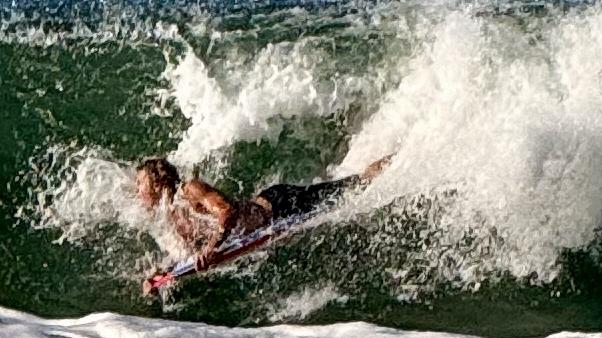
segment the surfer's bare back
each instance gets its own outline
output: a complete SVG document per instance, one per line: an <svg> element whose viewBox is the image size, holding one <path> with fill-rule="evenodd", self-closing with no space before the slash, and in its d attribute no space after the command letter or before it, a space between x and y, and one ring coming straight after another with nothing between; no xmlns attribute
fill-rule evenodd
<svg viewBox="0 0 602 338"><path fill-rule="evenodd" d="M191 250L198 253L197 269L204 269L210 264L215 249L230 233L247 234L268 224L273 220L308 213L327 198L334 198L341 194L347 187L365 184L380 173L390 162L392 154L373 163L360 175L354 175L338 180L303 186L280 184L267 188L248 201L237 203L233 203L219 191L205 182L195 179L182 183L176 168L164 158L147 159L138 166L136 180L138 198L149 211L153 211L162 201L167 204L170 221Z"/></svg>

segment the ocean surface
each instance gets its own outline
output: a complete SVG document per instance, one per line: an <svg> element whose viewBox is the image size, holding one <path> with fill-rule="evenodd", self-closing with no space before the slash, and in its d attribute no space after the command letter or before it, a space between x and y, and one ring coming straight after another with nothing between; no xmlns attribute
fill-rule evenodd
<svg viewBox="0 0 602 338"><path fill-rule="evenodd" d="M0 337L566 337L601 337L602 327L602 5L596 2L406 1L233 1L0 0ZM134 168L141 159L165 155L187 179L197 176L219 188L233 200L242 200L275 183L308 184L359 173L371 162L393 153L392 164L364 190L349 189L331 211L303 224L288 238L212 272L188 278L154 298L141 297L140 282L159 268L188 254L161 212L152 216L135 201Z"/></svg>

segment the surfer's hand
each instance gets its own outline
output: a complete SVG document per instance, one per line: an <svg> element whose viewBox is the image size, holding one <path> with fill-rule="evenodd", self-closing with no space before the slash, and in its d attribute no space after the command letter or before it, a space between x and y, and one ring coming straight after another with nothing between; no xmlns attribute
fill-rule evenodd
<svg viewBox="0 0 602 338"><path fill-rule="evenodd" d="M145 296L149 295L153 291L153 287L151 282L148 280L146 280L143 282L142 289L143 296Z"/></svg>

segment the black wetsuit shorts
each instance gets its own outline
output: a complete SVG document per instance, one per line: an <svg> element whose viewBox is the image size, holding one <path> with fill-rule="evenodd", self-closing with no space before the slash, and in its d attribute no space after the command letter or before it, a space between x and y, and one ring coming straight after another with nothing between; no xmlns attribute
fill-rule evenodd
<svg viewBox="0 0 602 338"><path fill-rule="evenodd" d="M336 199L348 188L360 184L360 176L354 175L339 180L326 182L305 186L300 186L284 184L275 185L264 190L258 194L258 197L262 197L271 203L273 219L284 218L293 215L305 214L313 210L319 205L323 203L327 206L334 204Z"/></svg>

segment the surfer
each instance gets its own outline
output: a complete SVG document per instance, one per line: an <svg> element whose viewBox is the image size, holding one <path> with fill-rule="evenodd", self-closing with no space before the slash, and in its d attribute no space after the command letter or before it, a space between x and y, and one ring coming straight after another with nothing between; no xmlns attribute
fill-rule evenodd
<svg viewBox="0 0 602 338"><path fill-rule="evenodd" d="M381 172L390 162L392 154L372 163L361 175L354 175L338 180L303 186L280 184L269 187L248 201L235 203L226 198L220 191L203 181L196 178L182 184L176 167L163 158L145 159L137 168L136 182L138 198L147 210L154 210L162 203L166 203L170 222L174 225L176 231L193 251L198 253L197 269L206 268L210 262L215 248L232 233L247 234L270 223L270 221L290 216L308 213L322 203L327 203L337 197L348 187L365 185Z"/></svg>

